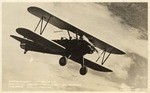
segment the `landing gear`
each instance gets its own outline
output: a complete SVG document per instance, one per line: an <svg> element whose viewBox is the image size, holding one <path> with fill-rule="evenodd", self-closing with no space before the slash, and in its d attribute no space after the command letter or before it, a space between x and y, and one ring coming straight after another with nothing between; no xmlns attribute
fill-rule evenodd
<svg viewBox="0 0 150 93"><path fill-rule="evenodd" d="M65 66L67 63L67 57L64 56L60 58L59 63L61 66Z"/></svg>
<svg viewBox="0 0 150 93"><path fill-rule="evenodd" d="M25 50L24 53L25 55L27 52L27 50Z"/></svg>
<svg viewBox="0 0 150 93"><path fill-rule="evenodd" d="M82 66L79 72L80 72L81 75L85 75L86 74L88 70L87 70L86 66Z"/></svg>
<svg viewBox="0 0 150 93"><path fill-rule="evenodd" d="M81 59L82 61L81 66L83 67L81 67L79 72L80 72L81 75L86 75L87 71L88 71L86 66L85 65L84 59L82 55Z"/></svg>
<svg viewBox="0 0 150 93"><path fill-rule="evenodd" d="M28 50L26 47L27 47L26 42L21 42L20 45L21 48L24 49L24 54L26 54ZM24 36L24 38L25 38L25 37Z"/></svg>

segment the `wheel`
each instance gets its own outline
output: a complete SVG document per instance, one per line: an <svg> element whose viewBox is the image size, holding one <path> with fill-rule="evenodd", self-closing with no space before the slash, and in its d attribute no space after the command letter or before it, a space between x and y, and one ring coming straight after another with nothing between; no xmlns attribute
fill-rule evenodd
<svg viewBox="0 0 150 93"><path fill-rule="evenodd" d="M84 66L82 66L80 70L80 74L83 75L85 75L87 72L87 68Z"/></svg>
<svg viewBox="0 0 150 93"><path fill-rule="evenodd" d="M26 49L24 49L24 54L26 54L28 50Z"/></svg>
<svg viewBox="0 0 150 93"><path fill-rule="evenodd" d="M24 53L25 54L28 52L25 50Z"/></svg>
<svg viewBox="0 0 150 93"><path fill-rule="evenodd" d="M65 66L67 63L67 57L64 56L60 58L59 63L61 66Z"/></svg>

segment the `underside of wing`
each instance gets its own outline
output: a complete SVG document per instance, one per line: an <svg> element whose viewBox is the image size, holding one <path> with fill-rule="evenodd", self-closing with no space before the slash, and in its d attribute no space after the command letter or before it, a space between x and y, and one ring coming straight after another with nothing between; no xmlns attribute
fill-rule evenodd
<svg viewBox="0 0 150 93"><path fill-rule="evenodd" d="M89 60L84 58L85 66L86 66L94 70L104 72L111 72L113 71L109 69L100 65L93 62Z"/></svg>
<svg viewBox="0 0 150 93"><path fill-rule="evenodd" d="M84 64L85 66L97 71L106 72L111 72L113 71L109 69L100 65L93 62L85 58L84 59ZM69 58L72 60L80 64L81 64L83 60L82 59L81 57L74 55L73 55Z"/></svg>
<svg viewBox="0 0 150 93"><path fill-rule="evenodd" d="M66 22L51 14L40 8L36 7L29 7L28 10L30 13L40 18L44 17L43 18L43 20L47 21L51 24L61 29L64 29L70 31L74 33L78 33L79 35L83 35L87 37L92 44L93 42L93 45L101 49L106 51L107 52L115 54L125 54L125 52L123 52L123 51L112 46L102 41L95 37L94 37L91 35L85 32L70 24Z"/></svg>
<svg viewBox="0 0 150 93"><path fill-rule="evenodd" d="M125 52L109 44L105 43L105 42L98 39L88 34L86 35L90 42L92 42L94 46L95 46L109 53L116 54L127 54Z"/></svg>
<svg viewBox="0 0 150 93"><path fill-rule="evenodd" d="M27 29L23 28L20 28L16 29L17 32L18 33L23 36L25 36L23 37L33 41L35 43L44 48L48 50L52 53L60 53L60 55L65 52L65 48L51 41L47 40L47 39L42 37L39 35L38 35L35 33Z"/></svg>
<svg viewBox="0 0 150 93"><path fill-rule="evenodd" d="M49 23L59 28L59 29L63 29L71 31L75 31L76 29L77 28L73 26L66 22L51 14L40 8L36 7L29 7L28 10L30 13L40 18L44 17L43 18L43 20L50 22ZM48 21L49 17L51 19Z"/></svg>

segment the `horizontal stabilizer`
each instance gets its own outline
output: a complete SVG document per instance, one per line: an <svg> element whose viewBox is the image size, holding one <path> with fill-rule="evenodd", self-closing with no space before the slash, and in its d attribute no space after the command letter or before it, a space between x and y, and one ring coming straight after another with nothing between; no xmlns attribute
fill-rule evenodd
<svg viewBox="0 0 150 93"><path fill-rule="evenodd" d="M11 37L15 39L21 43L20 47L28 51L31 51L43 53L54 54L59 55L63 55L63 53L58 52L58 51L53 49L47 48L36 43L30 40L23 38L12 35L10 35ZM23 44L22 45L22 43L23 43Z"/></svg>
<svg viewBox="0 0 150 93"><path fill-rule="evenodd" d="M23 28L19 28L15 30L18 32L17 33L23 36L28 39L29 39L38 44L42 46L51 50L53 50L61 53L65 52L65 48L51 41L50 41L43 37L27 29Z"/></svg>
<svg viewBox="0 0 150 93"><path fill-rule="evenodd" d="M23 38L12 35L10 35L10 36L20 42L24 42L29 41Z"/></svg>

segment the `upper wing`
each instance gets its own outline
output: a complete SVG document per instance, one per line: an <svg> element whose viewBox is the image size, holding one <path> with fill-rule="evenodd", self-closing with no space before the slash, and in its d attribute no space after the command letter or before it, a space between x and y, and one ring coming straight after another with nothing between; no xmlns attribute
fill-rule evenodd
<svg viewBox="0 0 150 93"><path fill-rule="evenodd" d="M44 48L46 48L52 52L56 53L54 52L56 52L61 54L65 52L65 48L64 47L57 44L52 41L50 41L44 38L39 35L38 35L31 31L27 29L23 28L19 28L15 30L18 32L16 33L18 33L26 38L31 40Z"/></svg>
<svg viewBox="0 0 150 93"><path fill-rule="evenodd" d="M43 17L45 21L49 21L48 20L50 17L49 23L61 29L64 29L70 31L74 33L76 33L76 30L78 34L85 35L89 40L89 41L93 43L94 45L95 46L103 50L106 50L104 51L111 53L109 52L116 54L124 54L126 53L122 51L102 41L85 32L70 24L66 22L51 14L40 8L36 7L29 7L28 10L30 13L40 18L41 18Z"/></svg>

